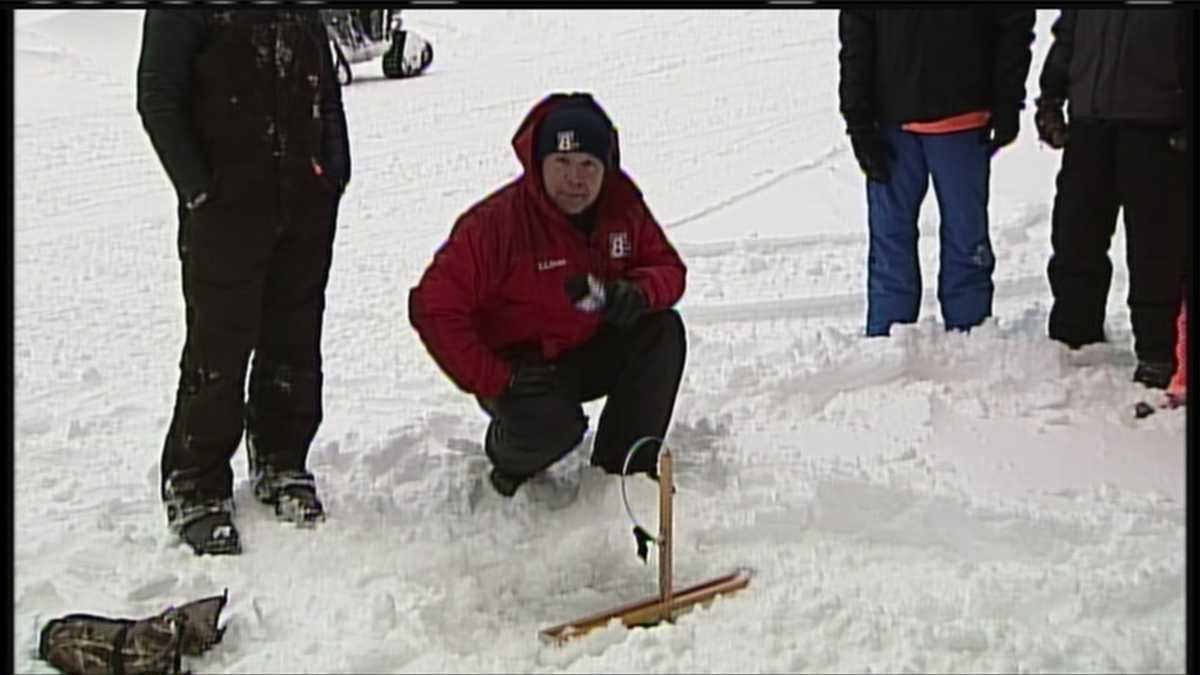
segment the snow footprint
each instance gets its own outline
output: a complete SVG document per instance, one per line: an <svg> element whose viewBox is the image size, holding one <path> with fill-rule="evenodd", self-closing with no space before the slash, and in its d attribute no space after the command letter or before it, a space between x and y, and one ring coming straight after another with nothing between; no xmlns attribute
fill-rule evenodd
<svg viewBox="0 0 1200 675"><path fill-rule="evenodd" d="M173 573L169 573L155 578L148 582L136 588L128 594L127 599L131 601L139 602L166 595L174 589L175 589L179 582L179 576Z"/></svg>

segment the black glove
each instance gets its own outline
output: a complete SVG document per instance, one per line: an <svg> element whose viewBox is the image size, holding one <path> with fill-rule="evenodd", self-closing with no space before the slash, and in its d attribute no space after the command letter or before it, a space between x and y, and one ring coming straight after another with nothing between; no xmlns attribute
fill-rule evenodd
<svg viewBox="0 0 1200 675"><path fill-rule="evenodd" d="M185 207L189 212L198 210L211 199L217 180L216 172L209 172L209 177L206 185L199 188L195 188L190 192L185 192L181 195Z"/></svg>
<svg viewBox="0 0 1200 675"><path fill-rule="evenodd" d="M1050 98L1038 98L1037 103L1037 109L1035 115L1035 123L1040 140L1056 150L1064 147L1068 139L1068 129L1063 109L1064 101L1060 99Z"/></svg>
<svg viewBox="0 0 1200 675"><path fill-rule="evenodd" d="M325 168L325 166L313 159L312 163L314 174L326 181L332 186L339 197L342 196L348 184L348 180L344 178L341 174Z"/></svg>
<svg viewBox="0 0 1200 675"><path fill-rule="evenodd" d="M1181 153L1186 153L1190 145L1190 134L1186 128L1181 128L1171 133L1168 137L1168 146L1174 151Z"/></svg>
<svg viewBox="0 0 1200 675"><path fill-rule="evenodd" d="M646 311L648 307L648 301L644 294L636 284L627 280L619 279L605 283L605 304L602 315L604 320L619 327L628 327L635 323Z"/></svg>
<svg viewBox="0 0 1200 675"><path fill-rule="evenodd" d="M849 133L854 154L858 163L868 179L880 182L887 182L890 178L889 161L895 155L876 129L872 128L852 129Z"/></svg>
<svg viewBox="0 0 1200 675"><path fill-rule="evenodd" d="M568 279L564 285L564 289L570 303L578 309L585 312L596 312L603 308L604 302L604 283L590 274L581 274Z"/></svg>
<svg viewBox="0 0 1200 675"><path fill-rule="evenodd" d="M982 140L989 148L991 155L1001 148L1008 145L1014 141L1018 134L1019 128L1019 110L1015 108L1002 108L993 111L987 127L985 127Z"/></svg>
<svg viewBox="0 0 1200 675"><path fill-rule="evenodd" d="M209 200L209 195L207 191L200 191L185 200L185 206L188 211L194 211L198 209Z"/></svg>
<svg viewBox="0 0 1200 675"><path fill-rule="evenodd" d="M539 361L526 361L512 363L512 371L505 396L525 397L540 396L548 394L556 387L557 377L555 365Z"/></svg>

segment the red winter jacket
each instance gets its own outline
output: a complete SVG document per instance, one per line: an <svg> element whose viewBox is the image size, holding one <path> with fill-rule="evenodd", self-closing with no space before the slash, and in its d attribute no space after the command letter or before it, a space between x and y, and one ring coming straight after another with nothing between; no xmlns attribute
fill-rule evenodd
<svg viewBox="0 0 1200 675"><path fill-rule="evenodd" d="M608 169L597 202L597 220L589 240L545 195L540 168L533 159L536 130L548 111L569 97L556 93L534 106L511 141L525 173L462 214L409 297L409 319L437 363L461 389L487 399L502 394L512 372L501 354L511 348L537 348L548 362L591 339L601 324L599 313L586 313L572 306L563 285L567 279L587 272L605 280L623 278L634 281L645 294L651 312L671 307L684 292L686 267L651 214L633 180L619 168L619 147L613 130L613 165Z"/></svg>

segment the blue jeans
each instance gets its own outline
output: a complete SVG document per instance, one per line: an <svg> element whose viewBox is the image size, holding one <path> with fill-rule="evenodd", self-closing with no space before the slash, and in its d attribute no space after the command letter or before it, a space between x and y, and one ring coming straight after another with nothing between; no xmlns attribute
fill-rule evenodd
<svg viewBox="0 0 1200 675"><path fill-rule="evenodd" d="M880 131L893 153L889 182L867 181L869 240L868 269L867 336L888 335L892 324L916 322L921 301L922 285L917 243L919 209L932 177L940 215L940 267L938 277L938 297L946 329L967 330L991 315L993 292L992 275L995 263L989 238L987 206L991 156L979 129L941 134L915 134L891 126Z"/></svg>

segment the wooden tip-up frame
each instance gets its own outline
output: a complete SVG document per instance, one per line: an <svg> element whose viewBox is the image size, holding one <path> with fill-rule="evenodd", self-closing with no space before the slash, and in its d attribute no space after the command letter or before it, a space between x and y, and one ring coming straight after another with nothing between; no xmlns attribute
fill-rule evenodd
<svg viewBox="0 0 1200 675"><path fill-rule="evenodd" d="M659 459L659 525L658 550L660 595L587 616L539 631L539 636L543 642L559 645L607 625L615 619L627 627L655 625L663 621L670 621L698 604L708 604L719 595L732 593L747 587L751 574L749 570L743 569L677 590L672 588L673 512L672 496L674 491L672 458L669 450L664 444Z"/></svg>

